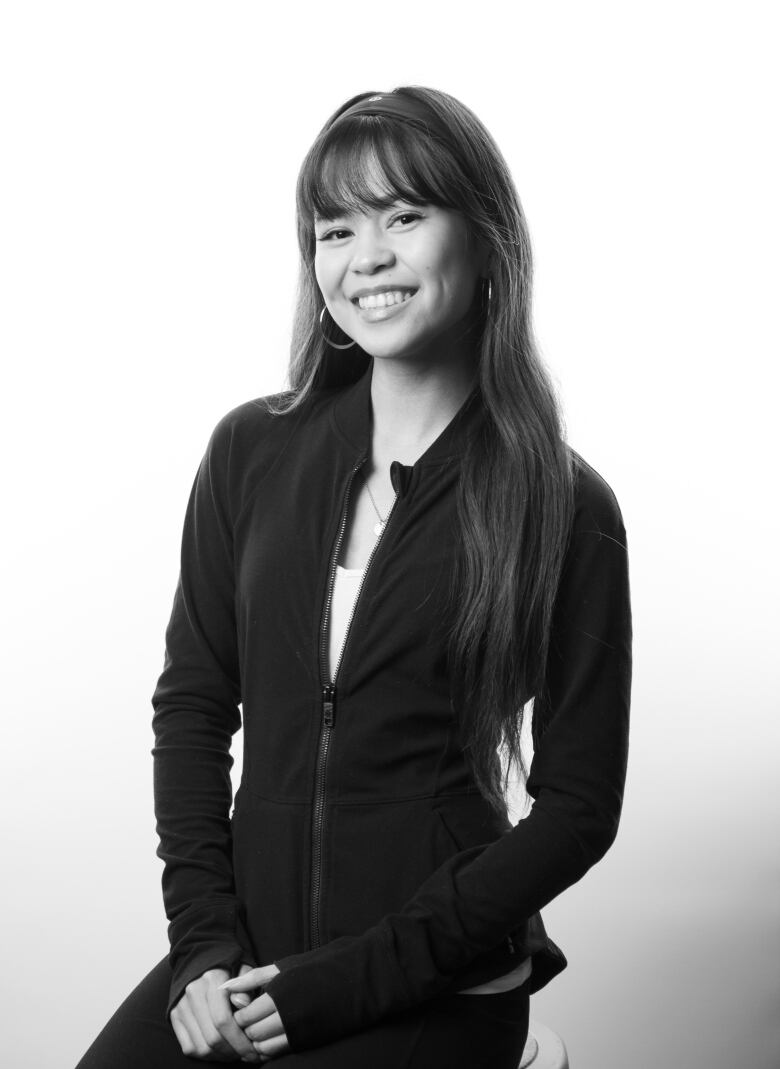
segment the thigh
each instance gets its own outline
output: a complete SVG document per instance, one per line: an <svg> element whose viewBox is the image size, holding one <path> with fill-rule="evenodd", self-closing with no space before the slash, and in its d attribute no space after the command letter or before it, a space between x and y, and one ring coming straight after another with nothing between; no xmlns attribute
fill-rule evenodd
<svg viewBox="0 0 780 1069"><path fill-rule="evenodd" d="M517 1069L528 1032L529 998L527 982L519 988L493 995L445 995L381 1022L370 1028L309 1051L291 1052L278 1059L280 1069L402 1069ZM189 1069L198 1064L212 1064L185 1057L165 1014L171 976L167 958L160 962L127 997L80 1061L76 1069Z"/></svg>
<svg viewBox="0 0 780 1069"><path fill-rule="evenodd" d="M184 1056L171 1026L166 1017L167 1002L171 977L170 967L166 957L148 974L123 1002L79 1062L76 1069L192 1069L198 1062Z"/></svg>
<svg viewBox="0 0 780 1069"><path fill-rule="evenodd" d="M501 993L472 995L458 994L436 1001L424 1019L419 1038L406 1069L424 1069L436 1066L448 1069L518 1069L528 1034L530 1001L529 984L527 980L522 986Z"/></svg>
<svg viewBox="0 0 780 1069"><path fill-rule="evenodd" d="M528 982L520 987L503 993L486 995L453 995L436 998L363 1031L309 1051L286 1054L280 1061L279 1069L388 1069L518 1069L528 1032L529 1006Z"/></svg>

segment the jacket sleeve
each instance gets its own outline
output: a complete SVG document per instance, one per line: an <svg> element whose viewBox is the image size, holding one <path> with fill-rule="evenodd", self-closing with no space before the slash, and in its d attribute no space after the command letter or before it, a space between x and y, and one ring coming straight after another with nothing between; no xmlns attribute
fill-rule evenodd
<svg viewBox="0 0 780 1069"><path fill-rule="evenodd" d="M457 989L452 980L478 956L491 950L519 925L580 878L607 851L616 834L622 802L627 756L631 660L631 627L626 544L622 517L610 488L583 461L578 469L573 528L555 607L545 698L534 703L535 750L526 787L534 803L528 815L496 841L457 852L437 869L400 911L386 916L361 935L339 938L318 949L276 960L280 972L265 987L277 1005L292 1051L320 1045L444 992Z"/></svg>
<svg viewBox="0 0 780 1069"><path fill-rule="evenodd" d="M229 812L232 798L230 742L240 723L240 690L235 618L232 537L226 490L230 435L226 418L215 429L196 475L186 511L181 550L181 567L166 635L165 664L152 698L154 738L154 793L159 845L157 853L164 863L162 882L165 908L169 921L170 959L173 975L168 1011L175 1005L187 984L211 968L221 967L233 972L243 961L253 963L234 887Z"/></svg>

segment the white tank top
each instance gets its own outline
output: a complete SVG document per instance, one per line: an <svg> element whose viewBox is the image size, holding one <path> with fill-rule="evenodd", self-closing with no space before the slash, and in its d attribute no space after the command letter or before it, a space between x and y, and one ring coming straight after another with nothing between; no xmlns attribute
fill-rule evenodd
<svg viewBox="0 0 780 1069"><path fill-rule="evenodd" d="M364 569L346 569L338 565L336 571L329 622L329 671L331 680L339 664L348 626L362 579ZM457 992L463 994L490 994L503 992L519 986L527 979L531 972L531 957L522 960L513 970L486 983Z"/></svg>
<svg viewBox="0 0 780 1069"><path fill-rule="evenodd" d="M332 596L330 616L329 651L329 673L332 680L338 665L346 634L346 630L349 623L362 578L364 569L346 569L337 564L336 576Z"/></svg>

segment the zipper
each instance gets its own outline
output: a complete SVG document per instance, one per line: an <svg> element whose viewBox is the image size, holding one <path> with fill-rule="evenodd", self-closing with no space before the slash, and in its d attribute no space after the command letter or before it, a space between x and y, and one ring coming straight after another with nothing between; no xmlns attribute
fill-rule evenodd
<svg viewBox="0 0 780 1069"><path fill-rule="evenodd" d="M368 571L386 531L399 496L397 490L383 528L373 546L366 563L351 610L338 658L331 675L328 671L327 647L328 643L328 626L330 618L337 565L345 532L353 483L356 475L367 459L365 455L352 470L345 495L341 519L330 562L326 598L320 625L319 670L321 685L321 714L315 773L314 798L312 816L312 835L310 897L310 946L312 950L321 946L320 907L322 872L322 848L326 786L326 768L331 735L335 725L337 702L336 681L350 633L352 623Z"/></svg>

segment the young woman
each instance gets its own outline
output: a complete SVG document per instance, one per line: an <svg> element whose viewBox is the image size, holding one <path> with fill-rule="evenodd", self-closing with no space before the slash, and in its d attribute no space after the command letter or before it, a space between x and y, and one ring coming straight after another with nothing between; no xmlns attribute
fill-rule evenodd
<svg viewBox="0 0 780 1069"><path fill-rule="evenodd" d="M180 573L154 705L156 802L171 952L129 997L81 1062L81 1068L186 1065L191 1059L260 1061L282 1057L289 1069L424 1067L515 1069L526 1039L529 997L565 967L565 957L546 934L538 911L600 859L617 833L626 765L630 676L630 624L625 533L610 487L563 440L555 399L534 347L530 324L531 264L528 234L512 180L491 137L469 109L441 91L405 88L353 98L329 120L304 161L297 188L301 274L288 393L243 404L218 422L197 474L185 519ZM519 740L522 714L533 699L533 752L526 787L534 803L528 816L512 827L504 800L512 768L525 768ZM243 719L245 763L232 817L229 743Z"/></svg>

